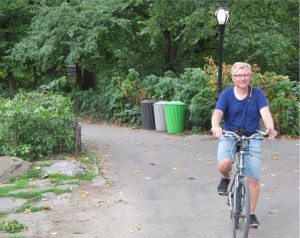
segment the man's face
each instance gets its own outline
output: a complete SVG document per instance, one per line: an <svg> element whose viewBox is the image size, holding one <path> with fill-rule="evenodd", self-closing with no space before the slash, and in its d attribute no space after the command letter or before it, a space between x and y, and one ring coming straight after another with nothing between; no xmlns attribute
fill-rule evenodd
<svg viewBox="0 0 300 238"><path fill-rule="evenodd" d="M241 88L247 88L252 78L251 74L249 73L248 69L245 68L243 69L236 68L233 72L232 79L236 87Z"/></svg>

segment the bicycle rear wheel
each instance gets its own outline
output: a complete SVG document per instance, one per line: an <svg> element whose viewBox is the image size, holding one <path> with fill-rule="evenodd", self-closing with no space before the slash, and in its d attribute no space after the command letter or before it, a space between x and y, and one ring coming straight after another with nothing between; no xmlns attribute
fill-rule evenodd
<svg viewBox="0 0 300 238"><path fill-rule="evenodd" d="M234 194L234 202L232 216L232 227L233 237L236 238L246 238L248 237L250 218L250 195L249 186L246 178L241 178L237 189Z"/></svg>

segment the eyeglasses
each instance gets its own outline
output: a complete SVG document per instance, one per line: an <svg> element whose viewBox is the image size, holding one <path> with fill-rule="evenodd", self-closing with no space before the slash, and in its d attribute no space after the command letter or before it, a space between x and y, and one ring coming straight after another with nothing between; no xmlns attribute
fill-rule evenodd
<svg viewBox="0 0 300 238"><path fill-rule="evenodd" d="M248 74L242 74L244 75L239 74L237 75L232 75L235 77L240 79L241 78L248 78L252 75Z"/></svg>

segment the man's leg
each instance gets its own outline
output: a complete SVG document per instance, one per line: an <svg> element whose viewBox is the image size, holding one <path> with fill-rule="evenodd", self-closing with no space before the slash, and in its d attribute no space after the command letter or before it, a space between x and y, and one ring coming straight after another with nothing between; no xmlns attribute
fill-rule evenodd
<svg viewBox="0 0 300 238"><path fill-rule="evenodd" d="M245 163L245 171L244 171L247 176L248 184L249 182L250 196L250 227L257 228L259 225L259 221L258 223L257 218L255 215L255 210L258 202L260 191L260 182L261 162L262 155L261 150L261 145L260 141L256 140L251 140L249 146L249 150L250 156L246 158Z"/></svg>
<svg viewBox="0 0 300 238"><path fill-rule="evenodd" d="M247 179L249 184L250 194L250 213L253 214L254 214L257 203L259 197L260 191L260 184L259 180L249 177Z"/></svg>
<svg viewBox="0 0 300 238"><path fill-rule="evenodd" d="M228 193L227 189L230 182L230 173L232 169L232 161L231 157L235 152L234 142L235 142L233 138L229 137L222 137L219 139L218 152L218 163L217 168L220 173L221 173L222 177L217 189L219 195L227 195ZM231 150L233 149L234 151Z"/></svg>
<svg viewBox="0 0 300 238"><path fill-rule="evenodd" d="M224 159L218 163L217 168L218 170L224 178L226 178L230 179L230 173L232 169L232 160L231 158L228 158Z"/></svg>

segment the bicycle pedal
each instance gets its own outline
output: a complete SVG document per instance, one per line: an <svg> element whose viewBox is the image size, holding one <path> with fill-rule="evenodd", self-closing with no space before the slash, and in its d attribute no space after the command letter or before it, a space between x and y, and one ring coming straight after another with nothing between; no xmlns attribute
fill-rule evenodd
<svg viewBox="0 0 300 238"><path fill-rule="evenodd" d="M228 192L219 192L217 193L221 196L227 196L228 194Z"/></svg>

